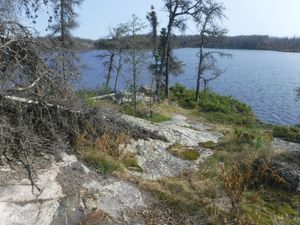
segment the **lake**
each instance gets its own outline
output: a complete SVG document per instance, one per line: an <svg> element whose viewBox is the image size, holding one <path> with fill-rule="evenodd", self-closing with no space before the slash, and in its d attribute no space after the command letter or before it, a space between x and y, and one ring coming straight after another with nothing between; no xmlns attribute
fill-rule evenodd
<svg viewBox="0 0 300 225"><path fill-rule="evenodd" d="M211 90L223 95L231 96L251 106L257 117L263 122L279 124L300 124L300 99L297 101L296 88L300 86L300 53L290 53L271 51L247 50L221 50L222 52L231 54L233 58L218 58L218 64L222 69L226 69L225 73L217 79L211 82L209 86ZM101 86L105 79L106 72L101 59L97 56L104 52L100 50L94 50L89 52L81 53L80 59L83 66L80 70L82 75L82 79L80 83L80 88L95 88ZM175 56L184 62L184 73L179 76L171 76L171 84L180 83L189 88L195 88L195 84L198 59L197 55L198 49L188 48L183 49L177 49L173 51ZM139 82L141 84L150 84L150 74L147 68L143 68ZM122 76L118 86L119 91L127 87L126 82L129 78L128 73L125 67Z"/></svg>

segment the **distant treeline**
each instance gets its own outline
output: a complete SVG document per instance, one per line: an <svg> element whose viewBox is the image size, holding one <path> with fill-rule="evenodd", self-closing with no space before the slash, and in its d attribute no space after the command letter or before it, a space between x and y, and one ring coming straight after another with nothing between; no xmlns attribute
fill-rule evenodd
<svg viewBox="0 0 300 225"><path fill-rule="evenodd" d="M75 37L72 37L72 49L75 51L82 52L91 50L95 49L96 43L94 40L87 39ZM57 38L54 38L50 36L44 36L46 37L42 37L39 39L45 43L47 43L50 47L52 43L53 45L53 41L57 40Z"/></svg>
<svg viewBox="0 0 300 225"><path fill-rule="evenodd" d="M252 35L250 36L231 36L223 37L222 39L212 40L205 46L208 48L233 49L261 50L272 50L281 51L296 52L300 52L300 38L284 38L272 37L264 35ZM181 36L176 36L173 40L173 46L176 48L195 48L200 47L200 40L198 35L183 35ZM107 49L110 41L107 39L100 39L95 42L96 48L101 49ZM145 47L143 48L149 48L149 35L144 35L139 38L145 39L139 43Z"/></svg>
<svg viewBox="0 0 300 225"><path fill-rule="evenodd" d="M208 43L206 47L211 48L234 49L262 50L270 50L287 51L300 52L300 38L280 38L267 36L257 35L253 35L249 36L242 36L224 37L221 39L216 40L212 40ZM183 47L199 47L199 36L195 35L191 36L176 36L176 45Z"/></svg>

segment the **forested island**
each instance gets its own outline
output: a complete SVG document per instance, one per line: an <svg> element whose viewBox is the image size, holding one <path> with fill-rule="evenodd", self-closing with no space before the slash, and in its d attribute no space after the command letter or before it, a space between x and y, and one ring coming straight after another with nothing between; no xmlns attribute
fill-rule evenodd
<svg viewBox="0 0 300 225"><path fill-rule="evenodd" d="M264 50L280 51L287 52L300 52L300 38L296 37L290 38L286 37L286 38L273 37L266 35L243 35L239 36L227 36L217 39L213 39L207 44L207 48L226 49ZM173 42L173 46L176 48L200 48L200 39L199 35L175 35ZM108 39L103 38L95 41L95 47L98 49L107 49ZM144 42L143 46L149 47L149 35L143 35Z"/></svg>

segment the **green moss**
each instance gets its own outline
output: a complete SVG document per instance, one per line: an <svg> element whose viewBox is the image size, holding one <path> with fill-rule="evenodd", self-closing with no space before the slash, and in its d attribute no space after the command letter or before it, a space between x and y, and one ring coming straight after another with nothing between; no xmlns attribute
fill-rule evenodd
<svg viewBox="0 0 300 225"><path fill-rule="evenodd" d="M177 144L170 146L168 149L169 152L175 156L186 160L197 160L200 156L200 154L198 150L196 149L192 149L187 147L183 145Z"/></svg>
<svg viewBox="0 0 300 225"><path fill-rule="evenodd" d="M147 120L151 122L159 123L161 122L170 121L172 118L171 117L160 114L156 114L158 113L154 114L150 117L151 116L146 116L142 117L142 118Z"/></svg>
<svg viewBox="0 0 300 225"><path fill-rule="evenodd" d="M273 129L273 136L279 138L283 139L287 141L293 142L300 143L300 128L298 127L279 126L278 126L275 126Z"/></svg>
<svg viewBox="0 0 300 225"><path fill-rule="evenodd" d="M217 145L217 144L211 141L209 141L207 142L198 144L204 148L209 149L214 149Z"/></svg>

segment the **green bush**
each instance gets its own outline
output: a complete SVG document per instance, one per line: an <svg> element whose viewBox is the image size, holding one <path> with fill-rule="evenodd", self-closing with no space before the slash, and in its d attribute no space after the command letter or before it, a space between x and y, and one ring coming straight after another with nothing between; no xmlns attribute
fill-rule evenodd
<svg viewBox="0 0 300 225"><path fill-rule="evenodd" d="M275 126L273 129L273 136L279 138L283 139L287 141L293 142L300 143L300 128L295 126L296 127L282 126Z"/></svg>
<svg viewBox="0 0 300 225"><path fill-rule="evenodd" d="M235 129L236 143L239 144L248 144L256 148L260 148L262 145L262 137L259 130L250 128L237 128Z"/></svg>
<svg viewBox="0 0 300 225"><path fill-rule="evenodd" d="M200 96L200 100L199 105L200 107L200 111L207 113L208 117L211 121L225 123L229 123L241 125L253 125L256 121L255 116L252 111L250 107L243 103L231 97L227 96L222 96L212 92L202 92Z"/></svg>
<svg viewBox="0 0 300 225"><path fill-rule="evenodd" d="M191 109L196 108L197 105L195 101L195 92L186 88L183 85L177 84L176 85L170 88L171 92L171 100L177 102L178 105L184 108L188 108Z"/></svg>
<svg viewBox="0 0 300 225"><path fill-rule="evenodd" d="M212 92L206 91L202 91L200 95L200 99L199 103L196 103L195 98L195 90L190 90L179 84L177 84L171 88L171 100L175 101L180 106L184 108L193 109L198 106L203 115L213 122L228 123L242 125L252 125L256 123L256 119L250 107L243 103L231 97L226 96L222 96L218 94Z"/></svg>

